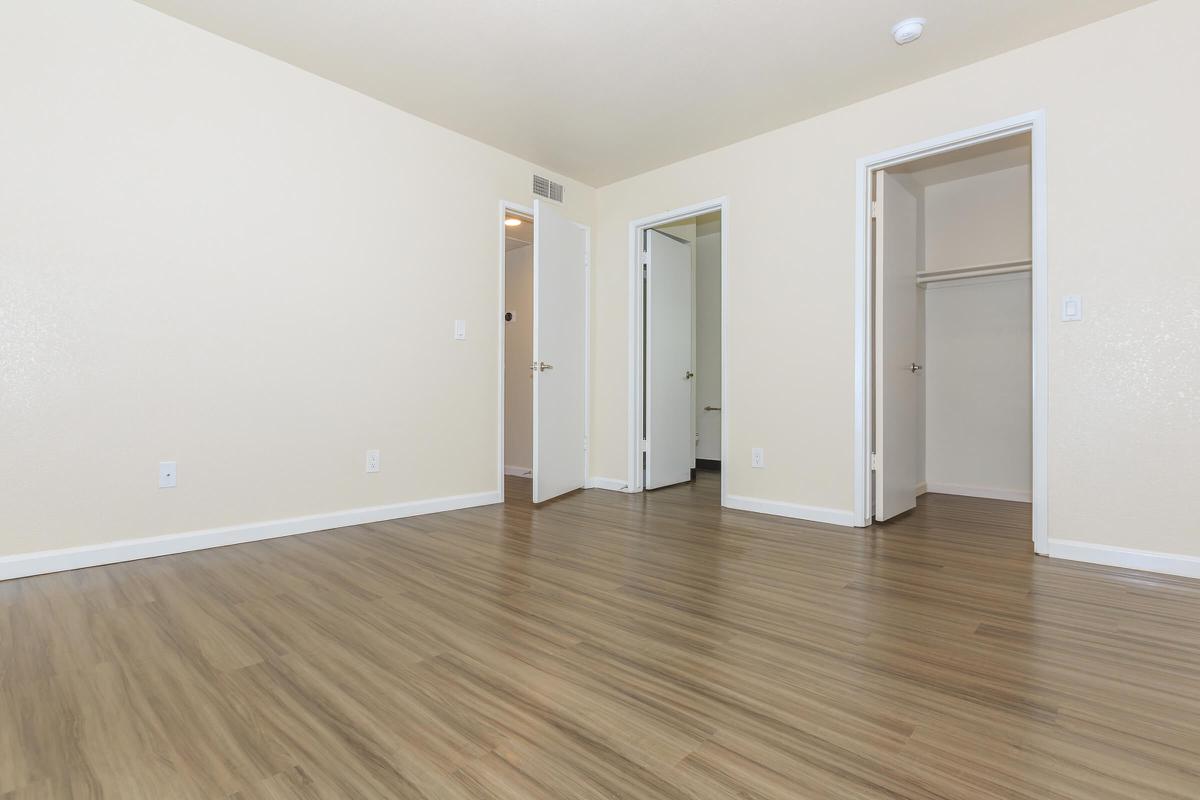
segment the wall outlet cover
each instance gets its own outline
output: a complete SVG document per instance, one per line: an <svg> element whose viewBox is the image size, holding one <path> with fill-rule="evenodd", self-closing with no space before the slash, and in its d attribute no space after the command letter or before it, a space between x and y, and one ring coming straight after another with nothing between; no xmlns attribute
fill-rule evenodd
<svg viewBox="0 0 1200 800"><path fill-rule="evenodd" d="M173 488L177 486L177 465L175 461L164 461L159 463L159 488Z"/></svg>
<svg viewBox="0 0 1200 800"><path fill-rule="evenodd" d="M378 473L380 469L380 451L376 449L377 450L368 450L366 454L366 473Z"/></svg>

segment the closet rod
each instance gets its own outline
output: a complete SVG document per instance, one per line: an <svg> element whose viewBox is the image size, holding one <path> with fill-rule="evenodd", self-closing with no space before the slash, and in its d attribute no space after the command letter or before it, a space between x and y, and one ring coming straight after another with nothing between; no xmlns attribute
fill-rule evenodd
<svg viewBox="0 0 1200 800"><path fill-rule="evenodd" d="M924 284L932 282L953 280L971 277L979 277L1032 271L1032 260L1019 260L1021 261L1005 262L957 269L923 272L917 272L917 284Z"/></svg>

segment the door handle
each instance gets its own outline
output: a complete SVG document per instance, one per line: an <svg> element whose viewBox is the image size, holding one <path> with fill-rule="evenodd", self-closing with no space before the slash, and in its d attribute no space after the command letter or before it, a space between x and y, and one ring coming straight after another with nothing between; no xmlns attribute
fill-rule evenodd
<svg viewBox="0 0 1200 800"><path fill-rule="evenodd" d="M544 362L539 361L530 363L530 370L543 371L553 369L553 367L551 364Z"/></svg>
<svg viewBox="0 0 1200 800"><path fill-rule="evenodd" d="M912 373L916 373L922 370L923 366L914 362L910 364L910 370Z"/></svg>
<svg viewBox="0 0 1200 800"><path fill-rule="evenodd" d="M685 380L689 380L693 378L694 377L694 373L693 372L689 370L690 371L685 371Z"/></svg>

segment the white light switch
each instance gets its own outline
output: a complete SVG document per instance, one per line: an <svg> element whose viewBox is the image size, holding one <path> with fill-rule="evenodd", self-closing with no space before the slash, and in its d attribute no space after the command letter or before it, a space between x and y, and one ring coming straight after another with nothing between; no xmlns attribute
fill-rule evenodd
<svg viewBox="0 0 1200 800"><path fill-rule="evenodd" d="M454 340L465 340L466 336L466 324L465 320L456 320L454 324Z"/></svg>
<svg viewBox="0 0 1200 800"><path fill-rule="evenodd" d="M764 453L763 448L752 448L752 468L765 468Z"/></svg>
<svg viewBox="0 0 1200 800"><path fill-rule="evenodd" d="M1077 295L1068 295L1063 297L1062 304L1062 321L1079 321L1083 320L1082 300L1081 296Z"/></svg>
<svg viewBox="0 0 1200 800"><path fill-rule="evenodd" d="M172 488L177 486L177 477L176 462L172 461L165 461L159 463L159 488Z"/></svg>

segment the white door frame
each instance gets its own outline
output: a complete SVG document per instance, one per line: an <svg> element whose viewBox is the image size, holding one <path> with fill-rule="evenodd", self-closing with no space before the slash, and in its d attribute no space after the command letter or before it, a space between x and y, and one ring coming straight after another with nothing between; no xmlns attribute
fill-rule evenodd
<svg viewBox="0 0 1200 800"><path fill-rule="evenodd" d="M506 241L504 221L509 211L534 219L534 208L502 199L499 208L499 306L497 315L498 325L498 432L497 459L498 489L500 500L504 501L505 475L504 438L505 424L505 338L506 334L504 316L506 309ZM590 276L591 232L588 226L576 223L583 230L585 239L585 286L584 307L585 343L584 392L584 466L585 488L589 469L590 415ZM534 336L536 337L536 306L534 306Z"/></svg>
<svg viewBox="0 0 1200 800"><path fill-rule="evenodd" d="M870 460L873 425L872 397L873 325L871 312L873 297L871 255L874 243L870 223L871 181L876 170L1026 132L1031 135L1032 247L1032 536L1036 553L1047 554L1047 430L1048 408L1048 293L1045 112L1040 110L858 159L856 169L855 374L855 439L854 443L855 525L865 526L871 523L872 478Z"/></svg>
<svg viewBox="0 0 1200 800"><path fill-rule="evenodd" d="M642 448L641 432L643 425L642 400L644 389L642 376L643 372L644 302L639 241L644 230L708 213L721 212L721 454L722 468L720 473L721 505L726 505L727 493L729 409L727 383L728 253L728 197L719 198L634 220L629 223L630 270L629 275L629 362L630 366L628 404L629 444L627 470L629 492L644 492L643 473L640 467Z"/></svg>

